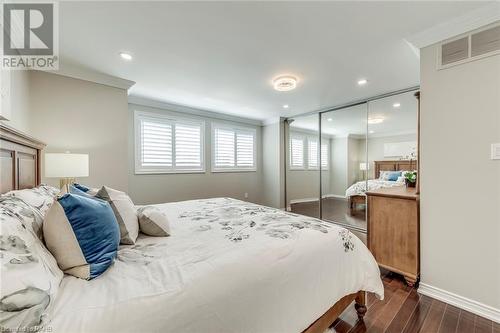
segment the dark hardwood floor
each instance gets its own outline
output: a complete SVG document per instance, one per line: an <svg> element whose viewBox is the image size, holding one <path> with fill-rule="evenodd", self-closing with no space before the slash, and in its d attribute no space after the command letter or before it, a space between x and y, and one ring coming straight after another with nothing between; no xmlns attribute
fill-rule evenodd
<svg viewBox="0 0 500 333"><path fill-rule="evenodd" d="M333 221L360 229L366 229L367 224L366 221L366 211L363 205L358 205L357 208L351 216L347 199L335 198L324 198L322 201L322 212L323 210L322 219L324 220ZM290 204L292 212L313 217L319 218L319 207L318 200L314 202L305 202Z"/></svg>
<svg viewBox="0 0 500 333"><path fill-rule="evenodd" d="M383 280L385 291L385 297L383 301L379 301L374 295L369 293L367 299L367 312L363 321L358 321L354 306L350 306L331 327L330 331L338 333L414 333L418 332L425 333L500 333L500 324L491 321L437 300L418 294L416 289L408 287L401 276L393 273L385 273Z"/></svg>

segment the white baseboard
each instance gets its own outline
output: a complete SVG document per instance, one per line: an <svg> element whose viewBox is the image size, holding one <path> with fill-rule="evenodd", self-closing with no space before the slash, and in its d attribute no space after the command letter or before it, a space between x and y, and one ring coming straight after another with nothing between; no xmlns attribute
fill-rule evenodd
<svg viewBox="0 0 500 333"><path fill-rule="evenodd" d="M439 288L435 287L422 283L419 284L418 292L422 294L436 299L460 308L480 316L496 322L500 324L500 310L473 300L467 298L444 290Z"/></svg>

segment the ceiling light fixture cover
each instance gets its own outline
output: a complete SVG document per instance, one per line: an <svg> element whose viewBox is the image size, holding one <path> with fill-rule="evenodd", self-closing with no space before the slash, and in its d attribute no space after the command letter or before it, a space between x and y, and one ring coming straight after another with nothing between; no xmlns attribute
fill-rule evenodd
<svg viewBox="0 0 500 333"><path fill-rule="evenodd" d="M382 118L371 118L369 119L368 120L368 124L379 124L383 122L385 120Z"/></svg>
<svg viewBox="0 0 500 333"><path fill-rule="evenodd" d="M358 80L357 84L361 86L366 84L368 82L367 79L361 79L359 80Z"/></svg>
<svg viewBox="0 0 500 333"><path fill-rule="evenodd" d="M124 52L121 52L120 55L122 59L127 60L132 60L132 55L128 53Z"/></svg>
<svg viewBox="0 0 500 333"><path fill-rule="evenodd" d="M280 91L289 91L295 89L297 85L297 80L295 77L291 76L280 76L273 80L273 86L275 90Z"/></svg>

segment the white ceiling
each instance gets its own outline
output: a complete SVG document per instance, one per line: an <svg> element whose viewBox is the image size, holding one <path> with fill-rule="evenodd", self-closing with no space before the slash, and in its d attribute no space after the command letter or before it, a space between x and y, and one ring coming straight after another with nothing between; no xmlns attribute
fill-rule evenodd
<svg viewBox="0 0 500 333"><path fill-rule="evenodd" d="M337 137L345 137L349 136L360 137L364 137L368 129L370 137L381 137L408 134L416 134L417 130L417 100L414 95L414 91L373 101L368 103L325 113L322 114L322 133ZM317 132L319 127L318 114L295 117L291 125L292 129L297 129ZM383 122L378 124L367 124L367 119L378 118L383 119ZM399 103L401 107L395 108L392 104Z"/></svg>
<svg viewBox="0 0 500 333"><path fill-rule="evenodd" d="M130 94L155 100L250 118L262 120L278 116L287 116L325 108L358 99L419 84L419 53L403 39L456 17L463 15L487 3L480 2L60 2L60 56L62 62L85 67L100 72L134 81ZM281 74L292 74L300 78L297 89L290 92L277 92L272 89L271 80ZM118 57L121 51L130 52L135 58L128 63ZM364 76L370 82L364 87L357 86L356 81ZM288 110L282 109L283 104L291 105Z"/></svg>

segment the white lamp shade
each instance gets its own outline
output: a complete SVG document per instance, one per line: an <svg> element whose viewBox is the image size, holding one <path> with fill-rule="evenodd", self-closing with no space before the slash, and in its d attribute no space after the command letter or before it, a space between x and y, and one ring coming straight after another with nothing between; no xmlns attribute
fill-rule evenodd
<svg viewBox="0 0 500 333"><path fill-rule="evenodd" d="M45 153L45 176L49 178L64 178L89 177L89 161L88 154L57 153Z"/></svg>
<svg viewBox="0 0 500 333"><path fill-rule="evenodd" d="M361 171L365 171L368 170L368 164L366 163L360 163L359 167Z"/></svg>

